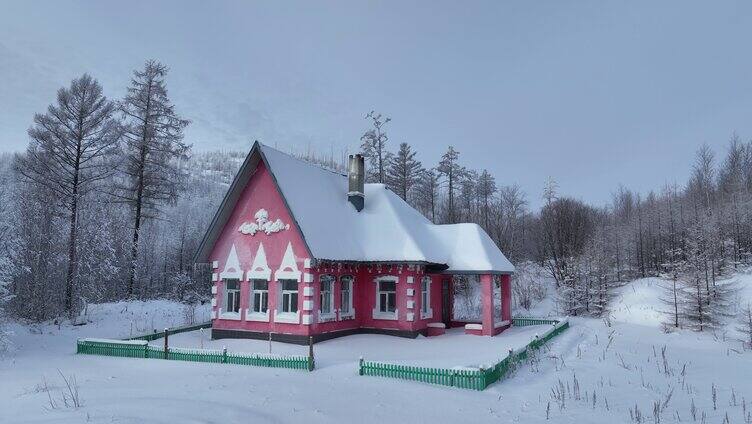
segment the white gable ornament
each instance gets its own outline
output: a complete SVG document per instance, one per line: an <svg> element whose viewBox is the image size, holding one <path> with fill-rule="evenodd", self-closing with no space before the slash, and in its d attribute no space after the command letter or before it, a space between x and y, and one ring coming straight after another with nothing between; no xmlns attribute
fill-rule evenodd
<svg viewBox="0 0 752 424"><path fill-rule="evenodd" d="M279 268L275 273L275 280L286 279L293 279L300 282L301 274L297 266L294 254L291 243L288 243L286 250Z"/></svg>
<svg viewBox="0 0 752 424"><path fill-rule="evenodd" d="M268 235L289 229L289 224L284 224L282 220L279 218L271 222L268 217L268 212L263 208L258 210L254 216L256 222L244 222L238 229L240 233L254 236L258 231L262 231Z"/></svg>
<svg viewBox="0 0 752 424"><path fill-rule="evenodd" d="M270 280L271 274L271 270L268 265L266 256L264 248L262 243L260 243L253 261L253 263L250 269L247 273L247 280L256 279Z"/></svg>
<svg viewBox="0 0 752 424"><path fill-rule="evenodd" d="M241 268L236 250L234 243L231 248L224 266L224 270L220 273L219 277L223 280L229 278L242 280L243 276L243 272Z"/></svg>

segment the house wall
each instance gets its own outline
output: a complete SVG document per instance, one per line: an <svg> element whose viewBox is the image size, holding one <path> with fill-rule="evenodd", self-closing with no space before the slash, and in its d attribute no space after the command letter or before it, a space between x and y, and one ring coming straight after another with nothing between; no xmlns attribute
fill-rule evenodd
<svg viewBox="0 0 752 424"><path fill-rule="evenodd" d="M295 266L300 273L300 280L298 296L298 308L302 322L304 296L303 291L306 265L310 265L309 254L301 233L290 215L278 191L271 175L261 161L257 169L242 193L230 217L215 244L209 257L211 261L215 261L218 266L215 270L215 291L213 312L213 328L266 332L271 331L278 333L305 335L309 334L309 327L304 325L275 322L273 310L279 300L276 278L288 246L293 252ZM250 284L246 277L258 252L262 243L271 277L269 295L270 316L268 322L249 321L246 314L250 303ZM222 313L224 286L223 272L231 272L235 269L227 262L233 245L239 262L239 270L242 274L240 316L236 319L229 319ZM263 231L258 231L254 235L241 233L238 229L244 223L256 223L254 215L261 209L266 209L269 220L274 221L279 218L289 228L267 234Z"/></svg>
<svg viewBox="0 0 752 424"><path fill-rule="evenodd" d="M313 305L314 323L310 326L311 334L320 334L357 329L360 328L412 332L424 330L428 322L440 321L441 295L439 283L431 281L430 299L433 316L421 317L421 278L425 275L422 266L402 264L358 265L329 262L320 264L311 269L315 295ZM377 305L377 280L384 277L392 277L396 279L396 293L397 319L386 319L373 315ZM320 278L329 275L334 277L333 301L334 316L325 318L320 315L321 303ZM353 276L353 305L355 312L354 317L344 317L340 314L341 306L341 280L342 276ZM438 276L428 276L437 282Z"/></svg>
<svg viewBox="0 0 752 424"><path fill-rule="evenodd" d="M405 264L359 265L330 262L312 264L301 233L289 213L270 173L261 162L242 193L227 223L211 252L210 260L218 265L214 271L213 329L262 333L274 333L304 336L363 328L412 332L424 330L427 323L441 320L441 276L433 274L430 293L432 317L421 317L421 279L424 275L423 266ZM280 300L278 274L288 247L293 252L295 268L299 271L300 281L298 287L298 323L277 322L274 311ZM321 304L319 277L328 274L334 276L334 310L341 309L340 278L345 275L353 275L353 305L355 313L354 318L344 318L338 313L326 323L319 315ZM259 252L259 245L263 245L269 277L269 316L267 321L252 320L248 313L251 303L251 285L248 271L252 271ZM397 280L397 320L375 318L373 312L376 307L376 279L393 275ZM268 234L260 230L253 235L240 233L239 229L243 223L256 223L254 215L261 209L267 210L269 221L279 219L290 227ZM225 279L240 276L240 313L235 316L228 315L224 309ZM233 248L238 261L231 254Z"/></svg>

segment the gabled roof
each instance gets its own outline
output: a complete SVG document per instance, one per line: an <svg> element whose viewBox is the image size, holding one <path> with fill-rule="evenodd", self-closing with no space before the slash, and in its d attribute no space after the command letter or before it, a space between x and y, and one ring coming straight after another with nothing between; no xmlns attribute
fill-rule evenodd
<svg viewBox="0 0 752 424"><path fill-rule="evenodd" d="M348 182L346 175L327 170L256 142L229 189L196 254L195 262L207 262L211 249L226 223L240 195L260 161L264 161L302 235L311 257L315 259L362 262L405 262L435 264L448 267L447 272L477 272L512 273L515 269L482 228L475 224L435 225L382 184L365 184L365 208L359 212L347 200Z"/></svg>

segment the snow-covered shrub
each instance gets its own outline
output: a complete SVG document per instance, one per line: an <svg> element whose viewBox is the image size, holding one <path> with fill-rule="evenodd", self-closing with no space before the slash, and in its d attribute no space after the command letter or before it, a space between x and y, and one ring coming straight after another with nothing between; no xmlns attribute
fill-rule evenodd
<svg viewBox="0 0 752 424"><path fill-rule="evenodd" d="M747 303L745 307L743 307L738 316L738 323L737 330L741 333L742 337L742 341L748 348L752 349L752 303Z"/></svg>
<svg viewBox="0 0 752 424"><path fill-rule="evenodd" d="M462 321L480 321L482 314L482 307L480 285L479 277L476 275L454 275L453 280L454 300L453 309L454 319Z"/></svg>
<svg viewBox="0 0 752 424"><path fill-rule="evenodd" d="M8 347L10 343L9 337L10 333L5 327L5 323L7 318L4 307L7 303L12 297L9 290L9 283L0 281L0 353L3 353Z"/></svg>
<svg viewBox="0 0 752 424"><path fill-rule="evenodd" d="M532 262L524 262L516 266L516 271L512 281L513 298L516 307L529 310L544 299L547 295L548 289L546 270Z"/></svg>

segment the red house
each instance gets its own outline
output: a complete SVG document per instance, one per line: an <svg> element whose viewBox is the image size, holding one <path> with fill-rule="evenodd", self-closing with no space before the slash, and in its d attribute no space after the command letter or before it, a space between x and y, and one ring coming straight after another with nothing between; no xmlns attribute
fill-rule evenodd
<svg viewBox="0 0 752 424"><path fill-rule="evenodd" d="M510 276L515 269L486 233L476 224L435 225L382 184L364 184L363 156L350 156L349 177L297 159L256 142L242 165L204 237L195 257L196 263L210 263L213 268L212 338L266 338L295 343L307 343L309 336L318 341L358 333L379 333L410 337L441 334L445 327L464 325L470 334L495 335L511 325L511 297ZM453 276L467 276L481 287L482 319L473 323L453 320Z"/></svg>

